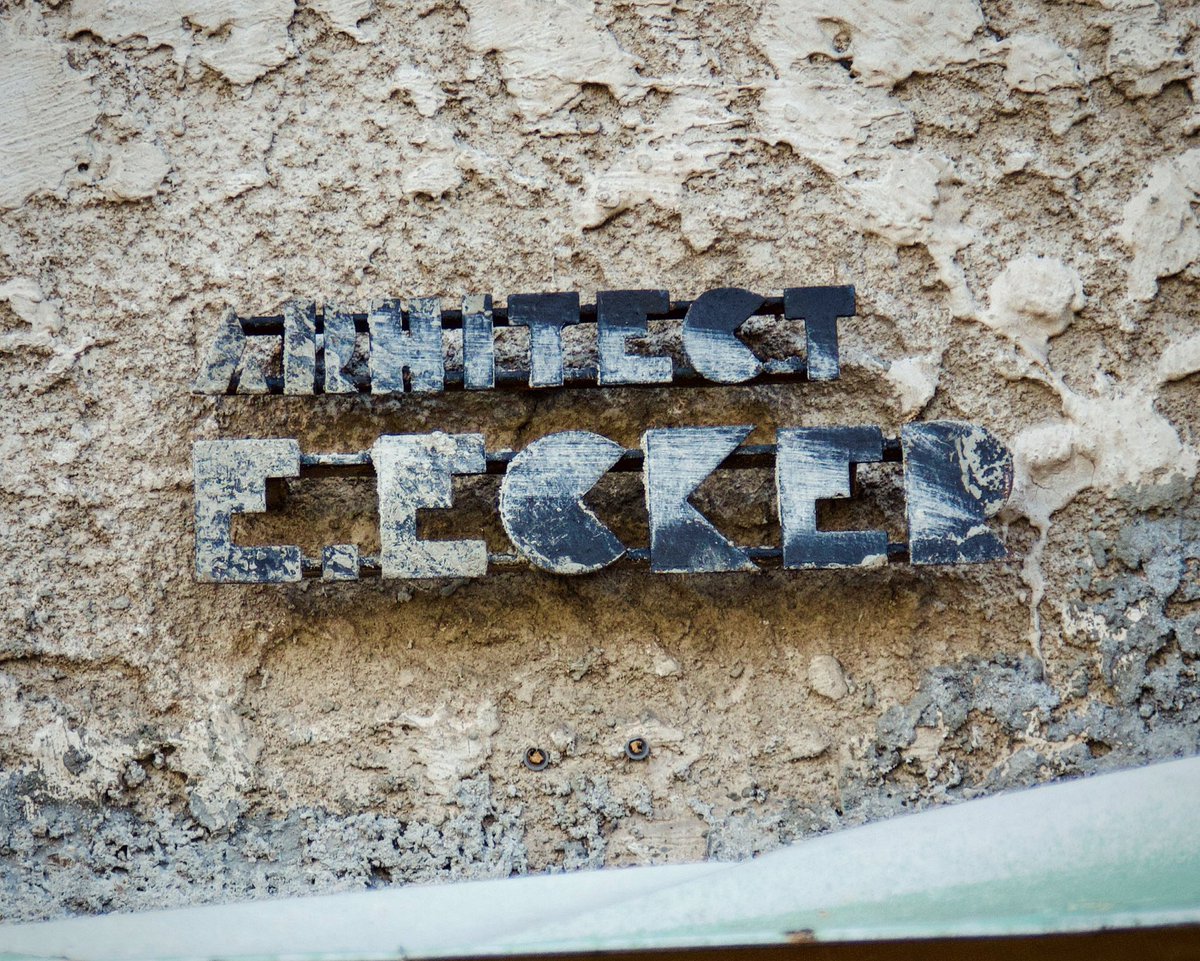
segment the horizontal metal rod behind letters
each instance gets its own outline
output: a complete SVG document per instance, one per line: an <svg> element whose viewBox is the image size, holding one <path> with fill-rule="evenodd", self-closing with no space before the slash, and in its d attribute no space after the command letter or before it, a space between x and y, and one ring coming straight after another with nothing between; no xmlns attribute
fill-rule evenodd
<svg viewBox="0 0 1200 961"><path fill-rule="evenodd" d="M243 317L238 318L244 333L248 336L281 336L284 332L284 316L274 315ZM650 320L682 320L692 304L691 300L670 301L669 309L665 313L651 315ZM761 307L754 311L754 316L781 316L784 311L784 297L766 297ZM457 309L447 309L441 311L443 329L462 329L462 311ZM492 322L495 327L510 327L507 307L497 307L492 309ZM580 306L580 323L595 323L597 314L595 304L585 304ZM364 312L350 314L358 333L369 333L368 314ZM318 309L316 313L316 332L324 332L324 312Z"/></svg>
<svg viewBox="0 0 1200 961"><path fill-rule="evenodd" d="M459 309L443 309L440 297L395 298L374 302L366 313L303 299L288 300L280 315L243 317L227 309L205 354L192 392L211 395L428 395L456 389L476 390L639 385L692 386L835 380L839 379L838 322L857 316L853 286L784 288L783 297L765 297L743 288L712 288L692 300L671 301L665 289L598 291L594 305L581 305L578 292L511 294L505 307L493 307L490 295L465 295ZM789 356L760 357L736 332L751 318L777 319L781 317L803 322L804 350L788 348ZM565 369L563 329L581 324L594 326L597 358L592 365ZM636 342L652 335L651 322L681 322L681 356L673 348L650 354L638 353ZM527 362L497 355L497 335L520 326L528 330ZM276 361L247 346L261 340L279 341L281 371L267 372ZM462 358L447 366L446 331L462 330ZM496 369L498 360L529 369ZM517 346L500 337L503 348Z"/></svg>
<svg viewBox="0 0 1200 961"><path fill-rule="evenodd" d="M744 547L745 552L765 570L780 569L783 554L782 549L777 547ZM488 553L488 566L504 569L524 569L530 566L526 559L515 553ZM649 548L629 548L614 567L630 567L650 563L651 555ZM379 578L383 572L380 557L373 555L361 555L359 559L359 577L369 579ZM887 561L893 564L903 564L909 562L909 551L907 542L889 542L887 550ZM301 560L304 580L321 579L323 566L321 559L306 556Z"/></svg>
<svg viewBox="0 0 1200 961"><path fill-rule="evenodd" d="M301 454L300 474L301 479L367 477L375 477L375 470L369 450L344 454ZM718 470L773 469L778 446L773 444L741 445L718 466ZM645 455L641 449L626 449L608 473L633 473L643 471ZM782 561L782 549L777 547L745 547L748 556L767 570L779 567ZM485 454L486 475L504 475L517 452L512 450L501 450ZM528 561L514 553L488 553L488 565L503 568L528 567ZM368 578L380 577L382 570L379 557L364 555L359 560L360 576ZM620 566L650 563L650 548L629 548L620 561ZM903 457L899 439L884 438L882 462L900 463ZM909 559L908 542L890 542L887 549L888 563L906 563ZM322 576L322 561L318 558L304 557L302 562L304 579L316 579Z"/></svg>
<svg viewBox="0 0 1200 961"><path fill-rule="evenodd" d="M668 389L676 387L704 387L721 388L804 382L808 380L806 362L801 359L763 361L761 374L735 385L727 385L714 382L702 376L694 369L685 365L674 365L672 381L664 383L631 383L609 386L610 390L629 388L641 389L650 388ZM507 370L497 368L494 375L495 388L516 391L537 389L530 386L530 371L526 369ZM596 366L579 368L563 368L563 387L596 386L598 375ZM446 391L464 390L464 372L460 369L447 369L444 374ZM284 378L272 376L265 378L268 394L279 395L284 393ZM371 391L369 377L352 377L359 394L369 395ZM225 392L231 396L251 396L238 393L238 386L235 381ZM315 393L324 394L319 377L316 382ZM396 396L403 397L413 396L407 392Z"/></svg>
<svg viewBox="0 0 1200 961"><path fill-rule="evenodd" d="M375 477L375 470L369 450L351 453L301 454L300 478ZM777 445L773 444L739 446L718 466L717 470L736 470L774 467ZM609 472L639 472L643 469L644 453L640 448L626 449ZM485 454L488 475L506 474L509 464L518 452L510 450L501 450ZM893 438L884 438L882 462L900 463L902 459L901 441Z"/></svg>

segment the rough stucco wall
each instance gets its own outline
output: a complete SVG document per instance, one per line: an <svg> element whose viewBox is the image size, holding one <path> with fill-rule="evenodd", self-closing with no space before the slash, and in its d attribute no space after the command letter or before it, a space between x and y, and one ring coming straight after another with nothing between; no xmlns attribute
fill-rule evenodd
<svg viewBox="0 0 1200 961"><path fill-rule="evenodd" d="M1200 517L1195 509L1200 339L1194 332L1200 197L1200 28L1189 4L850 0L683 4L659 0L471 0L406 4L366 0L53 1L0 6L0 525L4 545L0 656L0 915L12 919L585 866L740 857L817 832L1019 785L1197 751L1200 734ZM482 430L490 448L522 445L554 429L594 429L632 447L646 426L754 422L758 442L786 424L880 424L891 436L911 417L968 419L998 432L1017 455L1017 491L1000 524L1014 560L986 567L669 578L626 568L572 581L520 570L465 584L197 585L191 578L190 442L213 437L298 437L305 451L361 450L384 431ZM776 294L786 285L856 283L860 317L842 325L844 378L826 385L401 398L195 398L187 390L224 305L265 314L293 294L364 305L371 297L466 293L666 286L680 299L728 283ZM295 487L287 516L256 534L306 545L377 538L370 487ZM771 477L748 473L705 499L737 540L754 543L772 511ZM620 529L637 530L637 491L614 486L604 507ZM879 510L899 511L892 471L880 469L873 486ZM620 748L635 733L654 745L649 763L626 763ZM554 763L535 774L517 763L526 745L546 746Z"/></svg>

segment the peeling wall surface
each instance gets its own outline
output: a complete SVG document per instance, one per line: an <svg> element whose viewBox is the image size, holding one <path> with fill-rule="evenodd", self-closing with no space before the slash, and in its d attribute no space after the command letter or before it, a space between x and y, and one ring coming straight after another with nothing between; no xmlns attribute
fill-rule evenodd
<svg viewBox="0 0 1200 961"><path fill-rule="evenodd" d="M743 858L802 837L999 790L1200 751L1200 508L1200 342L1194 310L1200 280L1200 11L1187 2L927 0L752 0L695 4L674 0L50 0L0 3L0 393L0 918L9 920L612 865ZM991 430L1014 454L1014 494L993 525L1010 557L987 565L652 576L634 565L571 578L519 567L475 579L235 585L195 581L191 444L221 438L296 438L302 451L367 451L382 434L482 434L488 450L521 449L553 431L592 431L632 449L650 428L755 425L746 443L769 443L781 427L877 425L894 438L909 421L963 420ZM725 285L777 296L787 286L855 284L859 315L840 324L842 378L826 382L370 396L196 396L189 389L225 310L272 315L291 296L360 306L379 298L549 291L666 288L679 300ZM380 547L372 483L295 479L279 512L234 522L240 543ZM692 500L737 545L778 541L772 473L748 469L704 482ZM897 464L862 470L861 498L825 521L905 536ZM647 535L637 476L615 475L588 505L629 544ZM465 538L496 497L487 477L454 481L465 529L418 517L425 536ZM756 333L796 354L804 330L765 320ZM568 358L595 361L595 330L565 331ZM625 756L632 737L651 746L643 762ZM549 762L539 771L521 764L530 746Z"/></svg>

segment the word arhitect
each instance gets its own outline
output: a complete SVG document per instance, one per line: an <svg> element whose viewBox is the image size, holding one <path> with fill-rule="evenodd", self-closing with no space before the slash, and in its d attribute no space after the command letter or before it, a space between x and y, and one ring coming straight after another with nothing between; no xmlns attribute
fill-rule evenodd
<svg viewBox="0 0 1200 961"><path fill-rule="evenodd" d="M740 288L713 289L688 302L672 302L666 290L600 291L595 305L581 306L578 292L509 295L506 307L493 309L491 295L468 295L459 310L442 310L440 298L387 299L374 303L365 315L328 303L318 312L313 301L293 300L285 304L282 317L240 318L232 309L226 313L193 387L197 394L369 394L436 393L451 387L479 390L516 387L547 388L590 381L601 386L667 384L698 380L721 384L747 383L771 375L823 382L839 378L837 320L855 315L855 290L850 286L788 288L781 298L767 298ZM754 315L778 315L805 323L806 357L761 361L735 332ZM676 366L671 357L629 353L629 340L646 336L650 319L682 320L682 346L690 366ZM564 370L562 331L566 326L595 322L599 368ZM529 329L528 370L496 370L495 331L504 326ZM282 338L282 379L269 378L246 349L248 336ZM446 331L462 329L462 370L446 370ZM358 333L367 333L367 379L351 372Z"/></svg>

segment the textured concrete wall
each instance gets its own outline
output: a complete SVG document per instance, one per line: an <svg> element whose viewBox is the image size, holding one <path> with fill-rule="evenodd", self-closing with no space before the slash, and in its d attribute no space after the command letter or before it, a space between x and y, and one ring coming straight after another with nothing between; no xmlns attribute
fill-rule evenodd
<svg viewBox="0 0 1200 961"><path fill-rule="evenodd" d="M931 0L776 0L692 5L660 0L429 0L51 1L0 6L0 577L0 915L21 918L586 866L740 857L813 833L1000 789L1197 751L1200 734L1200 521L1193 492L1198 463L1200 337L1195 332L1200 186L1200 26L1184 3ZM382 432L482 431L490 448L521 447L552 430L594 429L629 447L648 426L755 423L758 443L780 426L879 423L891 437L910 419L961 418L993 429L1015 452L1018 488L999 522L1013 560L988 566L666 577L627 567L576 580L517 570L466 583L237 586L194 583L190 444L215 437L296 437L305 451L366 450ZM374 297L553 290L667 286L680 299L729 283L776 295L788 285L855 283L860 317L842 325L843 379L825 384L400 397L197 398L187 391L224 307L267 314L292 295L363 305ZM379 546L373 489L368 483L297 481L282 513L238 528L246 542ZM768 471L702 487L699 502L739 544L769 540L775 486ZM635 474L602 490L596 511L632 540L645 525ZM863 518L902 516L895 467L868 471ZM488 517L495 488L468 481L457 490L465 511ZM627 762L620 749L635 734L653 745L649 762ZM531 744L552 759L540 773L519 764Z"/></svg>

